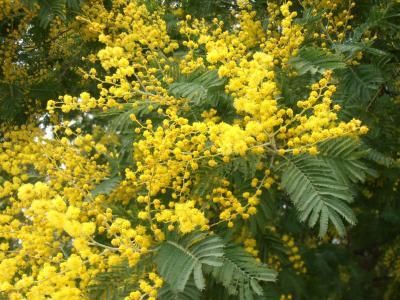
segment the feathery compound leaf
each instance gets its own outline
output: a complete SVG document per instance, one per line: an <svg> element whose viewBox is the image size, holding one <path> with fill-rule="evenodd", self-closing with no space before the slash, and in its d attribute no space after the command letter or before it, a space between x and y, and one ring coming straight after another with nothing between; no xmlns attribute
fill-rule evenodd
<svg viewBox="0 0 400 300"><path fill-rule="evenodd" d="M369 171L368 167L360 159L366 155L366 152L361 150L359 142L356 139L348 137L341 138L328 140L319 144L318 147L320 151L320 156L329 166L334 172L337 178L344 184L349 184L352 182L364 182Z"/></svg>
<svg viewBox="0 0 400 300"><path fill-rule="evenodd" d="M132 131L132 127L136 124L131 120L130 115L134 114L138 117L146 117L153 111L148 109L149 105L146 103L142 103L133 108L131 103L127 103L122 105L122 109L112 109L108 111L104 112L99 112L94 114L95 118L105 124L103 126L110 132L119 134L124 133L128 133ZM152 109L157 109L159 106L156 104L152 104Z"/></svg>
<svg viewBox="0 0 400 300"><path fill-rule="evenodd" d="M106 299L115 300L123 298L128 295L130 291L134 290L138 287L134 279L135 269L129 266L127 262L125 262L119 265L113 266L106 272L97 274L92 283L88 288L89 299Z"/></svg>
<svg viewBox="0 0 400 300"><path fill-rule="evenodd" d="M378 164L382 165L386 167L390 167L394 165L395 161L393 158L382 153L375 149L371 148L367 145L365 145L365 147L367 150L367 158L372 161Z"/></svg>
<svg viewBox="0 0 400 300"><path fill-rule="evenodd" d="M133 110L128 110L119 114L114 118L113 118L109 124L109 128L110 132L119 133L124 133L133 123L131 119L130 120L130 116L133 112Z"/></svg>
<svg viewBox="0 0 400 300"><path fill-rule="evenodd" d="M93 197L94 197L101 194L108 195L121 181L121 177L117 176L113 176L115 177L108 178L104 180L100 183L93 189L91 193Z"/></svg>
<svg viewBox="0 0 400 300"><path fill-rule="evenodd" d="M232 295L239 295L239 299L252 299L254 294L261 296L263 295L263 290L259 282L272 282L276 280L277 273L265 265L260 263L241 247L230 243L225 249L223 265L219 267L213 267L211 273L212 276L227 289L228 293Z"/></svg>
<svg viewBox="0 0 400 300"><path fill-rule="evenodd" d="M200 290L204 288L204 281L202 269L202 265L221 266L223 261L222 257L224 253L224 242L217 236L208 236L203 233L192 233L180 239L173 239L165 241L160 247L157 254L156 261L159 273L166 281L174 291L184 291L186 284L193 273L196 286Z"/></svg>
<svg viewBox="0 0 400 300"><path fill-rule="evenodd" d="M354 99L359 100L364 103L368 102L373 96L381 85L385 82L382 71L379 67L371 64L364 64L345 70L341 75L343 79L342 84L340 87L341 92L346 95L350 95Z"/></svg>
<svg viewBox="0 0 400 300"><path fill-rule="evenodd" d="M306 155L301 155L288 161L282 175L282 185L289 195L299 212L299 217L302 222L308 220L309 226L313 227L319 219L320 225L320 229L319 233L321 237L326 233L329 220L333 223L339 234L344 235L343 224L340 218L341 217L351 224L355 224L356 218L353 212L346 202L352 202L352 197L347 186L338 180L328 164L324 160Z"/></svg>
<svg viewBox="0 0 400 300"><path fill-rule="evenodd" d="M65 0L39 0L40 8L39 17L40 21L40 25L43 27L47 27L52 20L56 17L60 17L62 19L66 18L65 17L65 12L66 4Z"/></svg>
<svg viewBox="0 0 400 300"><path fill-rule="evenodd" d="M81 0L66 0L66 4L67 8L69 8L76 11L80 9L80 4Z"/></svg>
<svg viewBox="0 0 400 300"><path fill-rule="evenodd" d="M40 24L45 29L53 19L57 17L61 18L64 21L69 13L77 13L80 8L81 0L36 0L34 1L27 1L27 5L32 9L34 4L39 4L40 10L38 15Z"/></svg>
<svg viewBox="0 0 400 300"><path fill-rule="evenodd" d="M380 56L389 56L390 54L380 49L374 48L370 46L367 44L359 42L347 42L343 44L338 43L333 45L333 48L340 53L346 55L346 58L350 58L354 56L357 52L362 51L375 55Z"/></svg>
<svg viewBox="0 0 400 300"><path fill-rule="evenodd" d="M0 83L0 121L9 121L16 118L21 115L21 113L23 110L23 104L24 96L22 88L18 87L17 85L4 83Z"/></svg>
<svg viewBox="0 0 400 300"><path fill-rule="evenodd" d="M169 91L173 96L178 97L186 98L192 101L195 105L199 105L208 97L209 92L215 89L222 89L225 83L225 79L219 77L217 71L213 70L204 72L197 71L185 78L180 81L174 83L170 85ZM213 96L217 98L219 97Z"/></svg>
<svg viewBox="0 0 400 300"><path fill-rule="evenodd" d="M183 291L182 292L178 292L173 290L168 283L165 283L158 293L158 299L161 300L199 300L201 296L201 291L198 290L193 280L189 280L186 285Z"/></svg>
<svg viewBox="0 0 400 300"><path fill-rule="evenodd" d="M299 51L298 55L290 60L290 62L300 75L310 72L311 74L322 73L327 70L342 69L346 67L346 65L343 61L342 57L336 54L328 53L320 49L312 48L304 48Z"/></svg>

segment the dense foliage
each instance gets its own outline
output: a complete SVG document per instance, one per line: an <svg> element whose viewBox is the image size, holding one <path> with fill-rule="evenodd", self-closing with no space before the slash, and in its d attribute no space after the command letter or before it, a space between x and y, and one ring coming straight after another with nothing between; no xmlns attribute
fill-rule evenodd
<svg viewBox="0 0 400 300"><path fill-rule="evenodd" d="M399 158L400 140L400 2L387 0L349 1L330 0L272 1L228 0L6 0L0 2L0 123L0 297L7 299L179 299L186 300L209 299L400 299L400 162Z"/></svg>

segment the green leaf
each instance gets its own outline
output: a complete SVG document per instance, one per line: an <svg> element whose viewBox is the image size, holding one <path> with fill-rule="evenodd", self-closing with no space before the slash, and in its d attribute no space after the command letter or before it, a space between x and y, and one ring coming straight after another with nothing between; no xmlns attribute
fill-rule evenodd
<svg viewBox="0 0 400 300"><path fill-rule="evenodd" d="M380 49L372 47L373 46L364 43L358 42L347 42L343 44L335 44L333 45L333 49L342 54L343 54L349 59L354 56L357 52L365 52L378 56L389 56L390 54Z"/></svg>
<svg viewBox="0 0 400 300"><path fill-rule="evenodd" d="M348 187L339 180L336 177L329 165L323 159L306 155L300 155L287 161L285 168L282 174L282 187L286 190L299 213L299 218L303 223L307 220L310 227L314 226L319 219L320 226L319 235L322 236L326 233L329 220L333 223L340 235L345 235L340 217L344 218L348 222L352 225L356 223L356 218L353 212L347 204L353 200Z"/></svg>
<svg viewBox="0 0 400 300"><path fill-rule="evenodd" d="M97 112L94 117L99 120L104 120L102 121L106 124L102 125L110 132L119 134L126 133L133 133L133 129L135 122L131 120L130 115L135 114L139 118L143 117L147 117L153 111L148 109L149 105L148 103L140 103L137 107L133 108L131 103L127 103L122 105L122 109L112 109L108 111L104 112ZM159 106L156 104L152 104L153 109L157 109Z"/></svg>
<svg viewBox="0 0 400 300"><path fill-rule="evenodd" d="M302 75L308 72L312 74L322 73L327 70L344 69L346 65L342 57L336 54L332 54L324 51L320 49L312 48L304 48L299 51L298 55L290 60L291 65L297 70L300 75Z"/></svg>
<svg viewBox="0 0 400 300"><path fill-rule="evenodd" d="M240 299L253 299L253 294L261 296L263 295L263 289L260 284L262 282L272 282L276 280L277 273L263 264L259 262L241 247L230 243L225 249L225 253L223 265L219 267L213 267L211 271L211 275L226 288L229 294L234 295L239 295Z"/></svg>
<svg viewBox="0 0 400 300"><path fill-rule="evenodd" d="M0 121L7 121L16 120L23 114L24 104L24 94L22 88L14 84L0 83Z"/></svg>
<svg viewBox="0 0 400 300"><path fill-rule="evenodd" d="M307 8L303 10L303 14L302 18L298 18L294 21L298 24L303 25L301 26L311 25L315 24L315 23L320 21L323 13L323 11L320 11L315 14L315 10L314 13L312 8Z"/></svg>
<svg viewBox="0 0 400 300"><path fill-rule="evenodd" d="M204 279L202 269L202 265L221 266L222 262L224 243L218 236L208 236L203 233L192 233L180 238L175 238L165 241L160 247L157 253L156 262L160 275L164 278L174 291L184 291L187 282L192 274L194 275L194 280L197 287L200 290L204 288Z"/></svg>
<svg viewBox="0 0 400 300"><path fill-rule="evenodd" d="M94 300L98 299L117 300L122 299L129 294L129 292L137 288L137 284L134 279L135 270L129 266L127 262L125 262L119 265L113 266L108 271L97 274L93 281L88 288L88 292L89 298Z"/></svg>
<svg viewBox="0 0 400 300"><path fill-rule="evenodd" d="M200 70L195 72L188 76L176 82L171 84L169 88L169 92L172 96L186 98L191 100L194 105L200 105L208 97L210 92L223 88L226 79L222 78L219 78L217 71L213 70L204 72ZM215 94L213 97L219 98Z"/></svg>
<svg viewBox="0 0 400 300"><path fill-rule="evenodd" d="M257 166L261 159L260 155L250 154L244 157L236 157L231 160L225 167L224 165L224 171L227 176L233 176L237 175L238 182L246 181L254 177L257 170Z"/></svg>
<svg viewBox="0 0 400 300"><path fill-rule="evenodd" d="M359 100L363 103L366 103L370 101L372 97L376 95L378 89L385 81L382 71L379 67L371 64L365 64L349 68L339 74L342 78L342 83L340 87L340 91L345 95L349 95L353 99Z"/></svg>
<svg viewBox="0 0 400 300"><path fill-rule="evenodd" d="M197 300L201 299L201 291L198 290L193 280L194 279L190 279L187 283L183 291L179 292L172 289L168 283L165 283L162 288L158 291L158 299L161 300Z"/></svg>
<svg viewBox="0 0 400 300"><path fill-rule="evenodd" d="M57 16L61 18L61 19L65 19L65 7L66 5L65 0L39 0L40 8L39 15L40 25L43 27L47 27L52 20Z"/></svg>
<svg viewBox="0 0 400 300"><path fill-rule="evenodd" d="M80 4L81 0L66 0L66 7L72 10L78 11L80 8Z"/></svg>
<svg viewBox="0 0 400 300"><path fill-rule="evenodd" d="M104 180L93 189L91 193L93 197L94 197L101 194L106 195L110 194L114 189L121 181L121 177L117 176L113 176L115 177L108 178Z"/></svg>
<svg viewBox="0 0 400 300"><path fill-rule="evenodd" d="M26 0L26 5L33 10L34 4L39 4L40 9L38 15L39 23L41 27L46 28L49 24L55 17L59 17L63 20L65 20L69 14L73 13L77 13L80 9L81 0Z"/></svg>
<svg viewBox="0 0 400 300"><path fill-rule="evenodd" d="M133 125L133 121L130 118L130 116L133 112L133 110L129 110L122 112L112 119L109 124L109 128L110 132L117 133L122 133L126 132L129 127Z"/></svg>
<svg viewBox="0 0 400 300"><path fill-rule="evenodd" d="M318 148L320 152L320 156L329 166L339 180L344 184L348 184L358 182L364 182L368 173L370 173L369 168L365 165L361 159L366 156L366 152L362 150L359 141L350 137L343 137L345 138L331 139L323 142L318 145Z"/></svg>
<svg viewBox="0 0 400 300"><path fill-rule="evenodd" d="M395 160L391 157L382 153L379 151L366 145L365 146L367 149L367 158L372 161L378 164L382 165L386 167L390 167L394 165L395 164Z"/></svg>

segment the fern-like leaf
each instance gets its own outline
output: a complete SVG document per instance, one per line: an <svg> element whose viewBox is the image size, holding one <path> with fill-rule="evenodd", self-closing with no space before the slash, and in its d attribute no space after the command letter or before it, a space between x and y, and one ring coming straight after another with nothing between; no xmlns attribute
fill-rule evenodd
<svg viewBox="0 0 400 300"><path fill-rule="evenodd" d="M169 91L173 96L178 97L186 98L192 101L193 105L200 105L207 97L211 98L214 97L214 100L218 99L218 95L210 96L211 92L217 90L221 90L225 83L225 79L219 78L218 74L215 70L203 72L201 71L197 71L187 77L180 80L170 85Z"/></svg>
<svg viewBox="0 0 400 300"><path fill-rule="evenodd" d="M379 56L383 57L391 55L390 54L380 49L372 47L371 45L365 43L359 42L347 42L343 44L334 44L333 47L336 51L346 56L346 59L349 59L355 56L357 52L361 52L360 51L372 54L373 55Z"/></svg>
<svg viewBox="0 0 400 300"><path fill-rule="evenodd" d="M319 144L318 148L320 151L320 156L329 166L331 170L333 170L337 178L344 184L348 184L358 182L364 182L367 175L370 171L368 167L363 162L361 159L366 155L366 152L361 150L360 144L356 139L348 137L328 140Z"/></svg>
<svg viewBox="0 0 400 300"><path fill-rule="evenodd" d="M350 68L349 68L339 75L343 78L343 83L339 90L345 95L351 95L351 98L354 99L359 100L364 103L368 103L371 99L377 92L378 88L385 82L382 71L379 67L371 64L365 64Z"/></svg>
<svg viewBox="0 0 400 300"><path fill-rule="evenodd" d="M312 227L319 221L320 224L319 235L323 236L326 232L330 220L336 228L339 234L343 236L345 234L344 227L341 217L351 224L355 224L356 218L353 212L347 203L352 202L352 196L347 186L338 180L326 162L319 158L306 155L301 155L292 159L288 160L282 175L282 185L289 195L292 201L299 212L299 217L302 222L308 221L309 226Z"/></svg>
<svg viewBox="0 0 400 300"><path fill-rule="evenodd" d="M65 19L65 12L66 4L65 0L39 0L40 8L39 14L38 16L40 21L40 25L43 27L47 27L52 20L56 17L60 17L61 19Z"/></svg>
<svg viewBox="0 0 400 300"><path fill-rule="evenodd" d="M225 249L223 265L219 267L213 267L211 273L212 276L227 289L228 293L232 295L238 295L240 300L248 300L253 299L253 295L263 296L263 289L260 283L263 282L272 282L276 280L277 273L265 265L258 262L248 253L241 247L230 243Z"/></svg>
<svg viewBox="0 0 400 300"><path fill-rule="evenodd" d="M127 103L122 105L122 109L112 109L108 111L104 112L99 112L95 113L94 117L100 121L108 121L103 125L109 132L118 134L127 133L133 131L132 126L136 124L130 118L131 114L135 114L139 118L147 116L151 113L153 109L157 109L159 106L156 104L152 104L152 109L149 110L149 105L146 103L140 103L137 107L133 108L131 103Z"/></svg>
<svg viewBox="0 0 400 300"><path fill-rule="evenodd" d="M272 282L276 280L276 272L265 265L256 261L254 258L241 247L233 244L226 247L223 266L217 267L213 267L211 273L212 276L227 289L228 293L232 295L238 295L241 300L253 299L253 295L263 296L263 289L260 284L260 282Z"/></svg>
<svg viewBox="0 0 400 300"><path fill-rule="evenodd" d="M115 187L121 182L121 177L117 176L115 176L105 179L94 188L91 193L93 197L94 197L101 194L106 195L110 194Z"/></svg>
<svg viewBox="0 0 400 300"><path fill-rule="evenodd" d="M193 274L195 284L198 289L202 290L205 286L202 268L203 265L222 266L222 257L224 254L224 242L217 236L208 236L203 233L192 233L180 238L175 238L167 240L160 246L156 258L156 263L160 274L170 286L172 290L180 292L184 291L186 285L191 275Z"/></svg>
<svg viewBox="0 0 400 300"><path fill-rule="evenodd" d="M201 297L201 291L197 289L197 288L193 280L194 279L192 279L187 282L183 291L179 292L172 289L168 283L164 284L162 288L159 290L158 295L158 299L161 300L199 300Z"/></svg>
<svg viewBox="0 0 400 300"><path fill-rule="evenodd" d="M95 278L93 282L88 288L88 294L89 298L94 300L98 299L117 300L122 299L129 294L129 292L137 288L136 283L133 276L134 274L134 269L130 267L125 261L124 263L114 266L108 271L103 273L99 273Z"/></svg>
<svg viewBox="0 0 400 300"><path fill-rule="evenodd" d="M313 48L304 48L299 51L298 55L290 60L291 65L297 70L300 75L302 75L308 72L312 74L321 73L321 75L324 71L329 70L342 69L346 67L342 57L336 54L331 54L319 49Z"/></svg>
<svg viewBox="0 0 400 300"><path fill-rule="evenodd" d="M386 155L377 150L366 145L365 146L367 150L367 158L372 161L378 164L382 165L386 167L390 167L394 165L395 161L392 157Z"/></svg>

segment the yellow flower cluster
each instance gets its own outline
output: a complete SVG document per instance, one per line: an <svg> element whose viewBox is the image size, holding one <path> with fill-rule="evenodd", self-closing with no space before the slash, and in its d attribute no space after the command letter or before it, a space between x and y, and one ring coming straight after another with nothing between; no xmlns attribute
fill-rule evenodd
<svg viewBox="0 0 400 300"><path fill-rule="evenodd" d="M55 108L60 108L66 113L77 109L87 112L95 108L106 110L115 107L121 108L120 103L131 102L135 99L145 100L150 103L166 103L177 101L169 96L158 76L160 72L164 75L164 79L168 82L168 72L172 58L168 59L165 55L178 48L177 42L171 40L166 32L166 25L157 12L151 13L147 10L145 5L140 4L135 1L117 1L114 8L110 12L100 11L98 4L88 10L99 12L94 20L78 19L92 27L96 24L106 24L111 33L106 33L103 26L98 26L98 40L106 46L95 55L91 54L87 58L91 63L99 62L102 68L107 71L116 69L104 78L98 78L96 69L92 68L89 72L82 70L84 77L96 80L100 96L95 98L86 92L81 93L79 97L73 97L69 95L60 96L58 101L52 100L48 104L48 109L53 112Z"/></svg>
<svg viewBox="0 0 400 300"><path fill-rule="evenodd" d="M285 130L281 130L277 137L280 139L287 139L287 146L293 149L293 154L304 152L306 148L310 154L317 154L317 150L314 145L324 139L340 137L345 135L364 134L368 132L367 126L361 126L361 121L354 119L348 122L337 122L338 117L336 112L340 110L340 105L333 104L331 98L336 89L335 85L328 85L331 77L331 72L327 71L325 75L319 82L312 85L312 90L307 100L297 102L297 106L303 110L293 118L293 121L289 121L288 125ZM306 116L309 111L312 111L312 115ZM307 145L309 147L303 147Z"/></svg>
<svg viewBox="0 0 400 300"><path fill-rule="evenodd" d="M241 203L233 194L231 191L224 187L220 187L213 189L213 193L211 197L206 197L211 199L212 201L220 206L219 209L221 212L218 217L222 220L228 221L228 227L234 226L233 221L239 214L243 218L248 219L249 215L246 211L246 209ZM226 181L226 185L229 185L229 182Z"/></svg>
<svg viewBox="0 0 400 300"><path fill-rule="evenodd" d="M292 300L293 298L294 297L290 294L282 294L279 299L282 300Z"/></svg>
<svg viewBox="0 0 400 300"><path fill-rule="evenodd" d="M274 237L281 240L284 251L279 250L279 252L273 253L275 252L269 253L266 261L268 264L270 266L277 271L281 271L283 267L288 267L293 268L298 275L307 273L307 269L303 260L300 254L300 250L296 245L293 237L287 234L280 235L275 227L269 225L268 230L270 235ZM306 244L310 244L308 240Z"/></svg>
<svg viewBox="0 0 400 300"><path fill-rule="evenodd" d="M312 155L317 153L315 146L321 140L351 134L366 133L366 127L360 128L360 122L356 120L346 123L337 124L337 111L340 107L332 105L331 97L335 90L333 85L328 85L330 78L330 72L318 83L313 85L309 99L298 101L299 112L279 106L277 99L280 93L275 80L274 64L278 62L286 63L288 58L294 54L302 42L303 34L299 25L292 24L296 14L290 12L291 1L279 7L275 22L271 21L270 33L264 31L248 3L242 3L238 16L239 25L236 32L223 31L223 22L216 20L210 25L203 20L193 20L189 15L181 23L180 32L186 39L182 46L190 49L185 60L192 62L202 60L191 67L181 65L181 71L185 73L201 66L218 69L219 76L230 78L226 89L234 98L234 105L237 113L244 115L243 120L235 125L218 122L208 122L206 134L217 149L217 153L224 156L239 155L244 156L250 148L255 153L276 152L280 155L290 151L296 154L309 151ZM171 47L176 48L179 44L170 40L165 30L165 25L158 14L154 15L151 24L143 21L139 24L127 25L129 20L149 20L149 14L144 6L132 2L122 7L124 14L119 13L119 18L110 26L125 32L110 35L100 34L99 40L106 44L105 48L99 51L96 58L105 70L116 69L103 79L96 77L96 70L90 71L90 76L100 82L98 86L101 96L96 99L85 92L78 97L66 96L60 98L61 102L50 101L48 107L51 112L59 106L64 113L78 108L85 112L98 107L104 109L121 107L121 102L151 101L149 107L154 103L166 104L177 110L176 105L183 105L183 99L175 99L167 94L162 82L169 83L172 78L166 75L160 81L157 72L166 73L173 58L163 55L171 52L157 50ZM206 52L205 57L194 57L197 48L204 45ZM157 44L150 37L154 34L163 37ZM257 42L263 51L251 51ZM131 51L137 47L146 47L147 51ZM210 166L216 166L216 161L211 159ZM265 38L269 34L274 36L275 40ZM132 75L136 80L130 82ZM270 10L275 7L272 2ZM274 29L275 25L281 29Z"/></svg>
<svg viewBox="0 0 400 300"><path fill-rule="evenodd" d="M191 16L186 16L186 19L180 23L180 33L188 39L182 45L190 49L185 57L180 63L180 68L183 73L189 73L200 67L206 66L213 70L220 62L225 68L225 72L229 74L229 69L235 67L238 60L242 57L248 55L248 50L257 46L261 40L265 40L265 34L260 21L256 19L256 13L252 9L250 4L242 2L239 8L241 8L237 14L238 27L232 32L224 30L224 22L215 18L211 26L203 20L192 19ZM206 50L205 58L196 54L199 47L204 47Z"/></svg>
<svg viewBox="0 0 400 300"><path fill-rule="evenodd" d="M288 62L289 58L295 56L297 53L298 49L304 40L304 35L303 28L298 24L294 24L294 19L298 14L295 12L290 12L290 7L294 4L290 1L289 1L280 6L272 1L268 3L268 9L271 19L268 25L267 34L268 38L263 40L261 46L265 52L273 56L275 64L282 64L283 68Z"/></svg>
<svg viewBox="0 0 400 300"><path fill-rule="evenodd" d="M256 213L264 191L272 186L277 178L271 171L281 156L304 153L318 154L317 144L324 140L346 135L357 136L369 130L357 120L338 122L337 112L341 108L331 100L336 87L330 83L332 74L328 71L322 79L312 85L309 97L298 101L292 108L284 104L277 81L276 67L286 68L288 59L295 54L303 40L304 32L294 21L296 14L290 11L291 3L268 7L273 12L270 26L265 30L247 1L242 1L237 16L237 26L232 30L225 30L223 22L216 20L210 23L187 16L179 25L179 33L184 40L179 43L170 37L160 11L151 12L139 1L118 0L107 10L101 1L91 0L84 5L88 17L79 17L71 26L83 25L77 31L83 40L98 40L104 46L84 59L93 68L81 71L84 79L97 84L97 90L62 96L47 103L47 110L55 120L58 115L63 122L54 126L53 137L47 139L41 130L31 125L18 128L0 128L4 133L0 142L0 168L6 179L0 186L0 198L5 204L0 216L0 290L12 299L87 299L86 291L96 275L124 262L134 267L142 257L148 255L164 240L168 230L183 234L198 230L208 230L219 224L231 229L239 220L244 223ZM189 101L171 96L167 87L177 78L174 67L181 73L189 73L199 68L215 70L221 78L227 78L226 93L230 94L236 114L234 122L223 121L216 108L201 112L198 117L191 116ZM92 135L75 126L77 115L71 114L72 122L65 121L74 110L86 117L90 112L111 110L115 114L128 112L133 142L122 147L132 150L132 162L116 172L121 181L108 193L92 193L95 187L112 173L110 161L118 165L123 154L113 150L119 146L118 135L105 134L106 128L93 127ZM249 155L257 157L256 171L245 190L229 180L224 168L239 161L247 161ZM137 287L126 299L155 299L163 280L153 271L134 278ZM289 259L298 273L307 271L292 238L285 236L281 238L289 250ZM68 47L64 48L52 47L52 55L71 55L73 34L58 35L55 29L51 34ZM247 236L243 241L247 251L257 257L256 241ZM122 203L127 209L123 216L109 207ZM180 61L173 52L178 49L188 50L186 56ZM281 264L273 255L270 262L279 270ZM144 107L149 114L133 113ZM205 193L198 192L206 182Z"/></svg>
<svg viewBox="0 0 400 300"><path fill-rule="evenodd" d="M143 299L147 297L146 299L151 300L156 300L157 298L157 289L158 289L163 285L163 281L156 273L152 272L151 271L148 275L148 280L142 279L139 282L139 290L134 291L129 294L130 295L125 298L125 300L138 300Z"/></svg>
<svg viewBox="0 0 400 300"><path fill-rule="evenodd" d="M28 126L4 131L4 139L1 144L0 167L3 175L7 178L0 186L0 197L5 205L0 216L0 236L2 240L0 247L0 269L2 273L0 277L0 291L9 295L10 299L40 299L47 296L53 299L86 299L86 290L97 274L126 260L133 267L152 245L153 237L147 234L148 229L140 225L133 226L128 219L114 217L112 210L104 207L105 196L100 195L93 199L90 191L106 176L108 166L97 163L98 153L93 150L95 145L91 137L85 139L92 142L83 149L64 139L47 139L41 130ZM152 283L138 282L141 295L149 295L154 298L157 290L162 284L162 280L154 272L147 275ZM103 235L108 242L104 244L94 239L94 235ZM136 299L135 293L128 299ZM26 273L19 272L22 268Z"/></svg>
<svg viewBox="0 0 400 300"><path fill-rule="evenodd" d="M303 0L302 3L306 8L312 9L312 15L316 16L321 13L321 22L320 31L313 32L313 38L320 42L322 47L327 49L327 42L328 40L334 43L339 43L343 41L348 33L352 28L351 22L354 17L352 10L357 4L353 1L327 0L320 1L308 0Z"/></svg>
<svg viewBox="0 0 400 300"><path fill-rule="evenodd" d="M156 214L156 218L157 222L171 223L168 227L169 230L174 230L172 223L179 223L179 232L186 233L194 231L196 227L202 230L209 229L207 225L208 221L205 217L203 213L194 207L196 201L188 201L184 203L176 203L173 210L169 209L165 209L160 212Z"/></svg>
<svg viewBox="0 0 400 300"><path fill-rule="evenodd" d="M296 52L303 39L302 28L292 22L297 14L290 12L290 2L276 8L269 29L265 32L248 3L242 2L237 16L239 25L233 32L224 31L223 22L215 19L211 24L187 16L180 24L180 33L185 39L180 46L168 37L165 24L158 13L150 14L145 7L134 1L119 1L107 16L95 17L93 21L87 20L92 25L104 18L111 22L108 26L114 30L106 31L100 25L98 38L105 45L92 60L99 62L107 74L104 78L98 77L96 68L91 70L85 76L97 81L100 97L93 97L85 91L78 97L67 95L61 97L59 102L49 101L48 106L50 113L59 108L66 113L76 109L86 112L95 109L121 108L124 102L132 103L133 108L145 104L151 112L155 104L165 106L156 111L163 121L156 127L151 119L140 120L132 113L131 118L136 127L135 132L140 137L133 143L135 166L126 170L126 177L120 186L131 190L141 208L137 218L151 223L151 229L158 239L163 239L160 227L167 222L170 230L174 228L173 223L178 222L181 232L188 232L196 228L205 228L207 221L214 213L203 213L208 198L218 205L216 214L231 227L236 216L247 219L256 212L262 190L270 188L276 178L270 175L271 160L268 167L260 163L260 170L265 170L263 179L254 178L251 184L255 191L235 194L235 187L230 191L225 187L216 187L209 197L192 197L192 190L197 185L198 170L206 168L217 168L238 156L244 156L250 153L258 155L266 153L272 156L303 153L318 154L317 143L326 139L347 135L356 135L367 132L367 127L360 127L360 121L338 122L336 112L341 108L333 104L331 98L336 87L329 85L331 73L327 72L324 78L312 86L309 99L297 101L297 108L282 107L278 100L281 93L276 82L274 66L281 63L285 64L288 58ZM221 122L214 111L203 113L204 121L192 122L182 115L185 110L187 100L170 97L164 87L174 78L167 74L175 59L169 54L178 47L188 48L187 57L179 62L181 72L186 73L203 66L212 69L217 69L219 76L228 78L226 90L233 98L233 104L240 119L234 124ZM119 189L113 195L128 201L128 194ZM185 209L192 212L193 218L189 218L181 212ZM198 51L203 46L206 52L202 57ZM154 36L162 37L155 42ZM144 51L132 51L136 49L147 49ZM82 140L79 136L74 140ZM274 8L272 3L269 10Z"/></svg>
<svg viewBox="0 0 400 300"><path fill-rule="evenodd" d="M301 110L295 114L292 108L279 108L276 98L280 93L274 80L275 74L272 69L274 59L268 54L256 52L251 61L243 60L236 69L238 75L231 78L228 83L227 88L234 97L234 105L238 113L246 114L243 120L243 126L220 123L215 126L211 138L215 145L219 145L220 151L226 155L234 154L244 155L250 147L254 153L262 153L267 150L276 152L280 155L290 152L297 154L307 152L317 154L316 144L323 140L348 135L366 134L368 127L361 126L360 120L352 120L346 123L337 121L337 113L340 109L340 105L333 105L331 98L337 87L328 84L331 78L331 72L326 72L325 76L319 82L312 85L309 99L297 101L297 105ZM234 135L239 141L235 142Z"/></svg>
<svg viewBox="0 0 400 300"><path fill-rule="evenodd" d="M32 11L30 11L23 1L1 1L0 4L1 9L0 16L0 20L6 24L9 22L13 25L8 26L7 30L7 34L5 38L0 41L0 55L2 62L1 70L3 77L3 82L10 83L17 81L23 82L26 80L31 80L32 75L28 73L27 66L20 65L17 61L17 50L24 33L27 29L29 23L35 15L37 9L36 5ZM21 19L16 22L11 22L7 19L11 20L18 17Z"/></svg>
<svg viewBox="0 0 400 300"><path fill-rule="evenodd" d="M400 281L400 244L398 239L397 239L394 244L387 248L383 256L381 263L382 267L385 269L384 272L388 272L389 274L393 279L394 283L399 283Z"/></svg>
<svg viewBox="0 0 400 300"><path fill-rule="evenodd" d="M225 156L239 155L244 156L249 148L250 145L254 144L255 140L252 136L249 135L237 125L232 125L222 122L210 128L210 139L218 149L218 152Z"/></svg>
<svg viewBox="0 0 400 300"><path fill-rule="evenodd" d="M304 262L301 258L300 254L299 253L299 248L295 245L294 238L287 235L283 235L281 239L284 245L288 250L287 251L288 258L293 267L293 269L299 274L308 272L307 271L307 270L305 266L304 267Z"/></svg>
<svg viewBox="0 0 400 300"><path fill-rule="evenodd" d="M267 260L267 264L276 271L279 272L282 270L282 265L281 260L278 255L269 255L268 259Z"/></svg>
<svg viewBox="0 0 400 300"><path fill-rule="evenodd" d="M20 299L24 296L28 299L38 299L49 295L54 299L64 299L68 296L72 299L82 299L82 287L87 286L91 277L104 267L94 264L90 269L85 261L89 257L76 254L67 256L65 252L71 241L70 235L77 239L86 239L94 233L95 223L88 220L88 203L83 202L83 198L104 175L104 167L98 165L88 157L84 156L74 149L66 146L59 140L49 140L43 137L41 131L28 126L20 129L9 130L4 133L4 140L0 145L1 150L0 167L8 179L3 182L0 188L0 198L5 199L5 207L0 216L0 234L3 241L0 253L2 262L0 267L7 276L1 279L1 291L9 293L11 299ZM16 271L21 269L29 271L25 274ZM78 277L81 281L79 285L75 282ZM38 178L46 181L37 181ZM34 179L36 183L30 183Z"/></svg>
<svg viewBox="0 0 400 300"><path fill-rule="evenodd" d="M257 257L259 252L256 248L257 244L255 239L246 239L244 242L245 250L249 253L255 257Z"/></svg>

